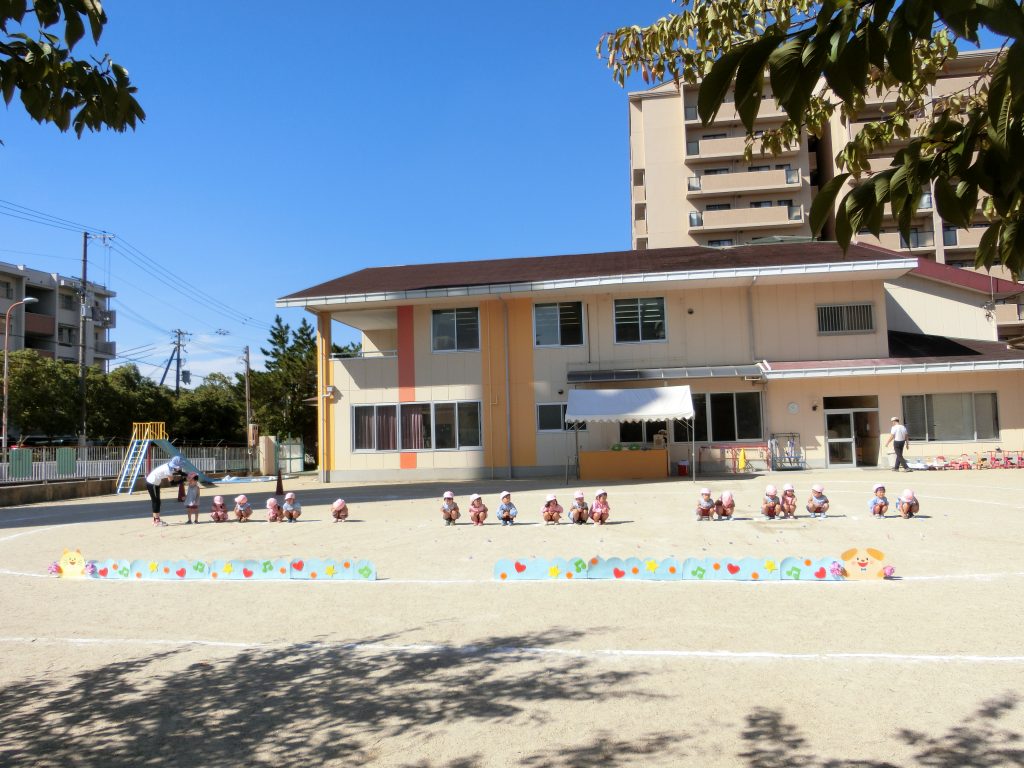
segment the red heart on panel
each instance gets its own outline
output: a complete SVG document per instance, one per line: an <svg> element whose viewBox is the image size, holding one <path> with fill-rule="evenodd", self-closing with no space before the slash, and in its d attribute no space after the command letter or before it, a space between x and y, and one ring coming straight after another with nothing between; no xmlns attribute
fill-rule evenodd
<svg viewBox="0 0 1024 768"><path fill-rule="evenodd" d="M737 574L740 570L740 566L733 564L728 564L727 567L728 572L733 575Z"/></svg>
<svg viewBox="0 0 1024 768"><path fill-rule="evenodd" d="M515 569L518 573L523 573L528 567L524 564L516 561L514 565Z"/></svg>
<svg viewBox="0 0 1024 768"><path fill-rule="evenodd" d="M107 577L108 573L108 569L107 568L103 568L98 571L98 572L101 577Z"/></svg>
<svg viewBox="0 0 1024 768"><path fill-rule="evenodd" d="M180 578L184 578L186 574L186 570L183 568L181 568L177 570L176 569L175 574Z"/></svg>
<svg viewBox="0 0 1024 768"><path fill-rule="evenodd" d="M304 561L300 560L292 562L292 566L298 571L302 571L304 567Z"/></svg>
<svg viewBox="0 0 1024 768"><path fill-rule="evenodd" d="M618 568L613 568L613 574L615 578L623 578L625 574L625 571Z"/></svg>
<svg viewBox="0 0 1024 768"><path fill-rule="evenodd" d="M818 579L824 579L826 575L826 571L824 567L820 567L817 571L814 572L814 576Z"/></svg>
<svg viewBox="0 0 1024 768"><path fill-rule="evenodd" d="M243 568L243 576L246 578L250 578L252 577L254 572L251 570L247 568Z"/></svg>

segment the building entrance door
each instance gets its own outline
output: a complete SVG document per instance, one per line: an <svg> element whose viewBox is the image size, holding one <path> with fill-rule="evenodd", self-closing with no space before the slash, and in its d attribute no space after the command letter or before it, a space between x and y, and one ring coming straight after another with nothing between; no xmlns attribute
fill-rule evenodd
<svg viewBox="0 0 1024 768"><path fill-rule="evenodd" d="M839 411L837 412L825 412L826 426L827 466L831 468L838 467L856 467L856 456L854 430L854 420L852 411Z"/></svg>

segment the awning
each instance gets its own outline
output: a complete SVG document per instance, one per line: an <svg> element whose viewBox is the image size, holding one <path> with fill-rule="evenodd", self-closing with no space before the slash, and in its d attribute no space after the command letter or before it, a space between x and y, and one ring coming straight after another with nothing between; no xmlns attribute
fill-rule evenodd
<svg viewBox="0 0 1024 768"><path fill-rule="evenodd" d="M565 421L570 422L576 421L591 422L656 421L675 419L693 419L694 413L689 386L672 386L668 387L618 389L575 389L569 391Z"/></svg>

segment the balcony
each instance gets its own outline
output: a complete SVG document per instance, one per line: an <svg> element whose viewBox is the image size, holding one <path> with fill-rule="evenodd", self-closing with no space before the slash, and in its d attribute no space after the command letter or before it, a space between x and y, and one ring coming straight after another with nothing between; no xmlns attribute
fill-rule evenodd
<svg viewBox="0 0 1024 768"><path fill-rule="evenodd" d="M869 233L859 233L856 238L858 242L877 245L892 251L908 251L916 253L935 251L934 233L929 230L922 231L912 232L909 242L904 240L898 232L884 232L877 238Z"/></svg>
<svg viewBox="0 0 1024 768"><path fill-rule="evenodd" d="M731 137L711 139L691 139L686 141L686 158L688 163L728 159L743 159L746 147L746 136ZM776 156L756 151L756 141L753 158L768 158L790 156L796 154L800 151L800 145L785 148Z"/></svg>
<svg viewBox="0 0 1024 768"><path fill-rule="evenodd" d="M768 171L706 175L688 178L687 197L709 197L719 195L742 194L750 192L798 190L802 185L801 171L794 169L779 169Z"/></svg>
<svg viewBox="0 0 1024 768"><path fill-rule="evenodd" d="M968 230L959 229L943 231L943 239L944 251L948 252L955 251L972 251L976 250L980 243L981 238L988 229L987 225L973 226Z"/></svg>
<svg viewBox="0 0 1024 768"><path fill-rule="evenodd" d="M755 122L766 121L783 122L787 116L785 112L775 101L771 96L763 99ZM710 125L725 124L743 124L734 102L730 101L722 104L718 114ZM685 123L701 125L696 105L685 105L684 110Z"/></svg>
<svg viewBox="0 0 1024 768"><path fill-rule="evenodd" d="M91 316L97 327L107 329L116 327L116 311L103 309L93 306Z"/></svg>
<svg viewBox="0 0 1024 768"><path fill-rule="evenodd" d="M94 355L98 357L116 357L116 342L110 341L99 341L94 343Z"/></svg>
<svg viewBox="0 0 1024 768"><path fill-rule="evenodd" d="M56 329L56 320L54 316L28 311L24 313L24 332L26 336L41 336L52 337Z"/></svg>
<svg viewBox="0 0 1024 768"><path fill-rule="evenodd" d="M799 226L804 223L804 214L802 206L773 206L775 207L733 209L698 212L694 211L689 213L689 223L691 230L696 229L707 232L723 230L746 230L773 227L786 227Z"/></svg>

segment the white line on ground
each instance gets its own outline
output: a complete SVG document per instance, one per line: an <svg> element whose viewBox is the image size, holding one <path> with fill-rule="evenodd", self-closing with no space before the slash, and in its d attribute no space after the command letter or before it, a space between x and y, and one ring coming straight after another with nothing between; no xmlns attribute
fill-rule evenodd
<svg viewBox="0 0 1024 768"><path fill-rule="evenodd" d="M209 647L271 649L339 649L378 655L441 653L462 656L522 655L527 656L555 656L577 658L632 658L687 659L729 661L868 661L905 663L1024 664L1024 655L945 654L907 654L876 652L852 652L788 653L765 651L690 650L676 649L592 649L475 645L456 646L433 644L399 644L335 642L282 643L216 641L200 639L167 639L55 637L0 637L1 644L133 645L150 646L200 646Z"/></svg>

